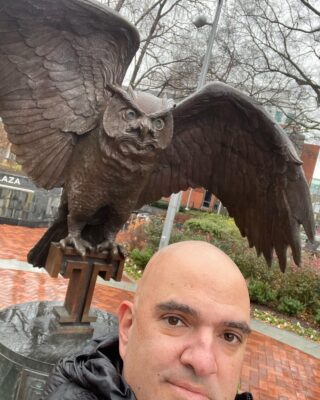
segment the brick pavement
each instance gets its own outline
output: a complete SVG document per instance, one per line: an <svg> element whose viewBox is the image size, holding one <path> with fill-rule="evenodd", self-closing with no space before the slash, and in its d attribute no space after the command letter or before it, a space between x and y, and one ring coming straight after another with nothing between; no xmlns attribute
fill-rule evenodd
<svg viewBox="0 0 320 400"><path fill-rule="evenodd" d="M241 380L241 388L252 392L255 400L320 400L320 364L319 360L257 332L253 332L249 339ZM42 300L63 300L67 285L67 281L60 277L56 279L50 277L45 274L33 272L19 271L5 269L0 271L0 308L27 301ZM28 249L35 243L44 230L0 225L0 258L10 258L25 260ZM132 293L98 284L93 297L93 306L112 312L116 312L117 306L121 300L132 298Z"/></svg>
<svg viewBox="0 0 320 400"><path fill-rule="evenodd" d="M30 228L0 224L0 259L15 259L25 261L28 252L39 239L46 230L45 228Z"/></svg>
<svg viewBox="0 0 320 400"><path fill-rule="evenodd" d="M0 225L0 259L16 259L22 261L26 261L28 251L32 248L35 243L39 240L46 230L46 228L31 228L1 224ZM118 241L121 242L125 237L125 233L121 231L118 235Z"/></svg>

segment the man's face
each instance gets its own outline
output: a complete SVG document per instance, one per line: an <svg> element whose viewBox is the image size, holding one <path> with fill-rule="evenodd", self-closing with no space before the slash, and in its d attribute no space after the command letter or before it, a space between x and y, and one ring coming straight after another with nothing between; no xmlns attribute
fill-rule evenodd
<svg viewBox="0 0 320 400"><path fill-rule="evenodd" d="M120 350L124 363L123 375L132 388L138 400L150 400L154 399L173 400L191 399L196 400L233 400L237 390L249 327L249 316L247 302L239 300L234 285L217 280L210 270L197 272L193 271L183 274L172 267L172 271L161 272L152 278L154 281L143 294L134 307L128 303L123 306L123 313L126 317L122 319L120 309Z"/></svg>

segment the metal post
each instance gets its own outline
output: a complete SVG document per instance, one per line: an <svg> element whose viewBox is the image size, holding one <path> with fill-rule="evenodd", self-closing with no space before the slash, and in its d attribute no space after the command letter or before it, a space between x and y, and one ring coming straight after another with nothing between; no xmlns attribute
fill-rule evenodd
<svg viewBox="0 0 320 400"><path fill-rule="evenodd" d="M189 207L190 203L193 190L191 187L189 190L188 197L185 209L188 210L189 210Z"/></svg>
<svg viewBox="0 0 320 400"><path fill-rule="evenodd" d="M175 216L176 213L179 209L181 200L182 192L179 192L179 193L171 195L170 201L168 207L166 217L163 228L161 238L160 237L159 249L160 249L168 245L170 239L173 223Z"/></svg>
<svg viewBox="0 0 320 400"><path fill-rule="evenodd" d="M199 90L204 86L211 56L213 44L216 36L218 24L221 12L223 1L224 0L218 0L218 4L217 6L214 20L212 24L210 24L212 27L209 36L206 53L204 59L201 71L199 77L198 81L197 90Z"/></svg>
<svg viewBox="0 0 320 400"><path fill-rule="evenodd" d="M197 91L201 89L204 86L208 69L210 59L214 40L216 36L217 29L222 7L223 0L218 0L218 4L217 6L214 20L212 24L208 24L212 26L209 37L208 41L207 48L202 67L198 81L197 87ZM169 203L165 221L159 245L159 249L168 245L170 239L173 223L175 216L176 211L179 210L182 194L182 192L171 195ZM191 198L192 189L191 187L186 207L187 209L189 206L189 202Z"/></svg>
<svg viewBox="0 0 320 400"><path fill-rule="evenodd" d="M5 159L9 159L10 158L11 150L11 143L9 143L6 149Z"/></svg>
<svg viewBox="0 0 320 400"><path fill-rule="evenodd" d="M205 56L200 74L198 80L197 87L197 91L201 89L205 84L210 58L212 51L213 44L216 36L218 24L221 12L223 0L219 0L218 3L215 15L214 22L210 25L212 26L209 37L207 46L207 50ZM186 206L186 209L189 209L190 202L193 190L191 187L190 189Z"/></svg>

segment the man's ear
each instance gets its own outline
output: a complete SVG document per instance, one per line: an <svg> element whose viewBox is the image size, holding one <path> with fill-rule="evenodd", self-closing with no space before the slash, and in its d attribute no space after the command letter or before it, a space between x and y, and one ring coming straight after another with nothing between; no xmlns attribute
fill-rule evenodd
<svg viewBox="0 0 320 400"><path fill-rule="evenodd" d="M133 303L127 301L123 301L120 305L118 310L119 330L119 349L120 355L123 361L125 356L129 337L134 318Z"/></svg>

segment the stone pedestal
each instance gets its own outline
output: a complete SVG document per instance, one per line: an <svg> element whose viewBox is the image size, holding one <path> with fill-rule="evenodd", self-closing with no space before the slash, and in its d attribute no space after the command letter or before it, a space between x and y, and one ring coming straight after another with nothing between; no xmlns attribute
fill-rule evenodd
<svg viewBox="0 0 320 400"><path fill-rule="evenodd" d="M53 322L55 318L53 308L63 304L56 302L31 302L13 306L0 311L0 400L36 400L40 399L45 382L53 367L60 358L81 351L93 339L117 331L117 318L111 314L95 309L90 309L96 321L91 323L94 334L65 334L55 330Z"/></svg>

